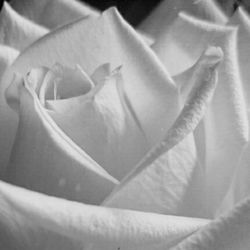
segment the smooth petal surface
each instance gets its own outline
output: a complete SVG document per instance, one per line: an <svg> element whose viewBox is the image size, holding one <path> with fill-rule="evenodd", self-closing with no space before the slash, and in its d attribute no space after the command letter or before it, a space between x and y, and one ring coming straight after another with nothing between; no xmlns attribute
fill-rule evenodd
<svg viewBox="0 0 250 250"><path fill-rule="evenodd" d="M47 27L50 29L53 29L59 26L61 26L84 17L93 16L99 16L99 11L95 10L86 4L79 2L75 0L52 0L54 1L46 0L12 0L11 3L12 7L19 13L24 16L34 21L35 22Z"/></svg>
<svg viewBox="0 0 250 250"><path fill-rule="evenodd" d="M158 213L177 214L182 214L196 216L199 214L204 216L203 208L200 206L202 197L202 173L196 155L196 151L192 135L188 136L195 128L204 115L206 107L211 99L216 86L216 74L215 67L222 59L223 55L221 49L209 48L203 56L199 63L198 67L194 70L192 78L193 84L193 88L187 100L181 113L162 141L146 155L146 156L136 167L111 194L104 202L104 204L113 207L120 207L146 211L153 211Z"/></svg>
<svg viewBox="0 0 250 250"><path fill-rule="evenodd" d="M17 72L24 76L30 69L41 65L50 67L57 62L63 65L71 67L78 64L85 69L87 74L91 75L96 68L105 63L110 63L113 69L122 65L123 69L124 85L125 91L139 121L151 145L154 145L164 134L171 125L179 112L178 95L176 87L155 55L136 33L122 18L113 7L103 13L102 17L85 20L81 20L57 30L40 40L23 53L15 62L13 66L10 70L6 81L10 80L13 72ZM65 42L61 43L62 39Z"/></svg>
<svg viewBox="0 0 250 250"><path fill-rule="evenodd" d="M142 30L156 38L169 28L178 16L178 13L183 11L193 15L202 19L205 19L216 23L225 24L227 21L227 17L216 3L214 0L174 0L176 1L168 0L164 0L156 7L148 17L144 20L140 26Z"/></svg>
<svg viewBox="0 0 250 250"><path fill-rule="evenodd" d="M170 249L173 250L224 250L248 250L250 246L250 199L248 198L235 207L233 210L226 214L213 221L206 226L195 233L182 242L177 246Z"/></svg>
<svg viewBox="0 0 250 250"><path fill-rule="evenodd" d="M150 249L150 247L159 246L163 249L167 246L174 242L179 241L194 232L201 227L207 224L208 220L193 218L170 216L150 213L138 212L130 210L123 210L94 206L73 202L58 198L53 197L19 188L0 181L0 225L6 225L6 228L11 228L10 233L13 237L20 237L22 241L23 235L29 237L29 232L20 231L20 227L23 229L35 229L34 234L39 238L35 230L38 229L53 233L48 239L53 240L52 236L55 234L70 238L73 242L80 242L85 244L94 242L96 247L100 246L104 249L115 249L119 248L130 249ZM3 238L0 230L1 242ZM55 243L54 249L58 249ZM40 237L44 237L43 233Z"/></svg>
<svg viewBox="0 0 250 250"><path fill-rule="evenodd" d="M0 150L1 154L0 161L0 179L4 178L3 177L5 168L10 154L11 148L14 138L17 126L17 118L13 111L9 108L6 102L4 94L7 86L5 81L2 81L3 75L5 71L11 64L15 60L19 53L18 51L12 48L6 46L0 45L0 115L1 119L0 126Z"/></svg>
<svg viewBox="0 0 250 250"><path fill-rule="evenodd" d="M2 9L0 13L0 43L14 48L18 50L22 50L39 38L47 33L48 31L47 29L36 24L21 16L11 8L9 4L5 1Z"/></svg>
<svg viewBox="0 0 250 250"><path fill-rule="evenodd" d="M15 141L7 171L7 180L18 185L24 186L29 189L40 191L49 194L62 197L73 200L77 200L88 203L99 204L111 191L118 182L105 171L70 139L61 131L41 105L36 95L27 82L23 84L19 85L19 124ZM9 102L14 101L6 95Z"/></svg>
<svg viewBox="0 0 250 250"><path fill-rule="evenodd" d="M249 46L250 34L250 18L246 11L241 7L239 7L232 17L229 22L229 24L238 26L238 42L237 40L238 47L239 67L243 84L244 90L245 99L247 103L248 109L250 108L250 76L249 72L250 62L249 57L250 59L250 50Z"/></svg>
<svg viewBox="0 0 250 250"><path fill-rule="evenodd" d="M149 149L149 146L145 135L136 119L133 115L133 111L127 102L123 87L122 73L117 72L98 83L96 87L92 89L92 92L82 96L61 100L49 101L48 106L53 110L49 113L56 123L65 133L97 162L109 173L116 178L120 179L126 175L141 159Z"/></svg>

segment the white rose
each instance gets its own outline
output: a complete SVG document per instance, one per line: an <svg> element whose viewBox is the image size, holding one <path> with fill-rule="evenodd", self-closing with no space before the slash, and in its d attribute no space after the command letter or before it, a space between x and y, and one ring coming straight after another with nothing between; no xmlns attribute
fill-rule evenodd
<svg viewBox="0 0 250 250"><path fill-rule="evenodd" d="M69 5L68 1L54 1L51 6L62 13L63 20L47 12L46 1L27 1L24 9L15 0L13 5L20 13L49 28L56 28L58 24L75 20L86 13L94 17L84 18L57 29L44 36L49 30L22 17L6 4L1 18L6 21L0 32L1 42L16 49L7 49L1 45L2 64L0 111L4 121L0 126L1 152L5 152L5 157L1 158L1 175L3 180L0 184L0 246L4 249L195 249L249 249L249 199L234 207L235 203L246 198L249 193L247 161L248 128L247 101L245 80L248 76L246 67L239 68L236 47L236 28L228 27L199 20L186 14L173 14L170 21L153 35L155 42L151 49L138 33L126 23L115 9L109 9L100 15L77 4ZM212 1L201 1L194 4L178 1L179 9L225 24L228 19ZM151 35L149 23L160 21L153 14L141 27ZM234 22L247 26L247 14L240 12ZM246 39L242 31L239 51L247 53ZM163 12L169 4L167 0L159 9ZM15 50L21 51L20 56L10 65L19 52ZM42 36L35 44L29 44Z"/></svg>

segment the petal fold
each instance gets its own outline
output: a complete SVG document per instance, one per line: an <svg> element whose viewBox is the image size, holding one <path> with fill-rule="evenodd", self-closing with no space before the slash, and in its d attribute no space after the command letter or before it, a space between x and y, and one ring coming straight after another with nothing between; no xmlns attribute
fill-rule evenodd
<svg viewBox="0 0 250 250"><path fill-rule="evenodd" d="M86 152L108 172L117 179L123 178L140 160L146 153L149 147L146 137L131 107L127 101L124 91L124 85L121 73L119 69L118 72L114 72L111 76L105 78L100 82L87 94L73 98L48 102L48 106L51 110L50 115L61 129L79 146Z"/></svg>
<svg viewBox="0 0 250 250"><path fill-rule="evenodd" d="M168 34L164 37L170 40L175 47L180 50L175 50L167 45L165 46L163 41L167 42L168 40L162 40L164 47L158 47L162 51L167 53L162 55L164 60L168 61L168 56L174 59L175 65L177 65L178 61L185 62L183 69L189 65L190 66L184 74L182 71L182 76L175 76L176 82L182 92L180 96L182 98L186 95L184 92L191 88L188 84L192 82L187 78L192 76L188 72L193 65L193 62L203 48L209 45L221 47L224 53L224 59L218 69L218 84L213 99L203 120L195 131L195 138L197 147L199 151L199 159L206 175L206 192L208 213L212 216L216 215L216 210L227 193L242 153L248 141L248 121L247 110L240 73L237 55L237 29L233 27L225 27L207 22L181 13L176 23L176 27ZM184 82L180 84L180 77Z"/></svg>
<svg viewBox="0 0 250 250"><path fill-rule="evenodd" d="M181 113L173 125L168 131L165 136L142 160L136 167L104 201L104 205L114 207L120 207L146 211L153 211L159 213L197 215L197 210L186 200L187 191L193 184L193 198L191 194L192 203L198 200L195 196L201 199L202 195L202 185L200 179L201 170L196 155L196 151L192 135L189 135L195 128L203 117L208 104L211 99L216 86L216 66L221 61L223 56L222 51L218 48L209 48L199 62L199 67L197 67L193 74L193 87L190 93ZM200 212L203 209L199 208Z"/></svg>

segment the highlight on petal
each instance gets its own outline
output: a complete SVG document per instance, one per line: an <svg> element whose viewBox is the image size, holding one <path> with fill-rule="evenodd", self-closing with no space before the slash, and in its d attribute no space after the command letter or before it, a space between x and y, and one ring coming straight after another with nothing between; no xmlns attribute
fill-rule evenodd
<svg viewBox="0 0 250 250"><path fill-rule="evenodd" d="M172 124L179 112L178 94L176 87L171 79L158 59L148 46L143 42L140 36L124 21L115 8L111 8L103 13L99 18L94 18L84 19L58 29L42 39L38 41L22 53L9 70L9 76L14 72L24 75L32 68L42 65L50 68L57 62L68 67L73 67L78 63L85 71L90 76L97 67L108 62L112 68L123 66L124 89L130 103L151 145L155 144ZM65 42L61 43L62 39Z"/></svg>
<svg viewBox="0 0 250 250"><path fill-rule="evenodd" d="M160 36L170 27L177 17L179 12L186 12L195 16L199 18L203 19L220 24L225 24L228 20L226 15L223 12L217 3L213 0L174 0L176 1L168 0L163 0L152 12L141 24L139 28L157 39L159 35Z"/></svg>
<svg viewBox="0 0 250 250"><path fill-rule="evenodd" d="M230 25L237 25L238 29L238 39L237 43L238 51L238 55L239 69L240 71L243 84L245 99L247 103L248 109L250 108L250 84L249 86L250 78L249 70L250 64L249 60L250 56L250 50L249 46L250 32L250 18L246 11L241 7L239 7L232 17L229 22Z"/></svg>
<svg viewBox="0 0 250 250"><path fill-rule="evenodd" d="M206 250L210 249L223 250L248 250L250 245L250 199L248 198L233 208L233 210L211 222L206 226L202 228L176 246L169 250Z"/></svg>
<svg viewBox="0 0 250 250"><path fill-rule="evenodd" d="M132 211L133 210L123 210L87 205L58 198L48 196L21 188L13 186L4 182L0 182L0 226L5 225L4 229L15 229L10 231L9 239L12 235L14 240L16 236L22 239L23 235L29 237L30 230L39 239L38 244L42 242L39 236L46 240L43 232L51 232L47 240L48 243L52 242L54 247L48 249L58 249L57 243L53 236L65 236L65 241L69 240L76 243L81 243L85 245L94 243L93 249L117 249L120 247L122 249L166 249L166 247L185 238L209 222L208 220L193 218L168 216L157 214ZM39 249L35 244L31 250ZM0 230L1 242L4 240ZM41 235L37 235L37 230L41 231Z"/></svg>
<svg viewBox="0 0 250 250"><path fill-rule="evenodd" d="M18 51L12 48L0 44L0 118L1 122L0 123L0 150L1 154L0 161L0 179L2 179L4 175L5 168L8 160L15 134L17 126L17 119L14 113L8 106L5 100L4 92L6 88L6 83L3 79L3 75L6 70L12 63L15 60L19 53Z"/></svg>
<svg viewBox="0 0 250 250"><path fill-rule="evenodd" d="M200 213L205 216L200 205L198 209L193 207L191 203L203 198L202 191L201 170L197 161L195 146L192 136L188 136L195 128L203 117L207 106L213 95L217 81L215 68L222 59L222 51L218 48L209 48L205 53L199 62L199 66L194 71L192 77L193 86L187 100L181 113L173 125L166 134L163 140L158 143L142 160L136 167L114 190L105 200L103 204L107 206L127 208L146 211L151 211L159 213L176 214L184 213L189 215L196 216ZM186 199L187 191L192 185L196 192L193 189L193 194L188 198L192 200ZM198 201L199 205L202 201Z"/></svg>
<svg viewBox="0 0 250 250"><path fill-rule="evenodd" d="M113 72L111 75L103 79L88 93L77 97L53 101L48 99L46 106L51 110L50 115L61 129L79 146L86 152L110 174L116 178L121 179L135 166L146 153L149 147L146 137L131 107L127 101L123 84L122 74L120 70Z"/></svg>
<svg viewBox="0 0 250 250"><path fill-rule="evenodd" d="M11 5L17 12L33 21L51 29L53 29L66 24L77 20L81 18L85 18L91 16L97 16L100 14L99 11L91 7L84 3L80 3L79 1L73 0L67 1L69 0L52 0L54 1L46 0L12 0Z"/></svg>
<svg viewBox="0 0 250 250"><path fill-rule="evenodd" d="M48 31L47 29L36 24L35 24L21 16L11 8L9 4L5 1L2 9L0 13L0 43L14 48L18 50L22 50L39 38L45 35Z"/></svg>
<svg viewBox="0 0 250 250"><path fill-rule="evenodd" d="M68 199L81 201L86 203L99 204L112 190L119 181L112 177L64 134L47 113L45 109L41 104L34 90L28 81L16 78L14 81L20 81L19 85L19 124L15 141L7 170L7 175L6 179L10 182L34 190L57 196L64 197ZM10 103L13 99L8 98L8 90L7 92L7 99Z"/></svg>

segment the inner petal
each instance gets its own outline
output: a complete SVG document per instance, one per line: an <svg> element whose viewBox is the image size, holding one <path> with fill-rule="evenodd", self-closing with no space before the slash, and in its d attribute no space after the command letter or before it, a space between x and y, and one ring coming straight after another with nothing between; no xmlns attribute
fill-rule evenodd
<svg viewBox="0 0 250 250"><path fill-rule="evenodd" d="M67 67L63 66L57 63L53 66L51 70L48 70L47 74L45 75L39 91L39 95L40 101L44 104L46 99L47 100L53 99L52 100L69 98L80 95L83 95L89 91L94 85L93 81L90 78L78 64L74 69Z"/></svg>
<svg viewBox="0 0 250 250"><path fill-rule="evenodd" d="M104 168L112 175L120 179L130 171L146 153L148 149L148 143L145 135L135 115L123 90L122 78L118 69L108 78L98 84L87 94L82 96L61 100L52 101L52 100L46 102L46 106L50 109L49 113L59 126L83 149Z"/></svg>

